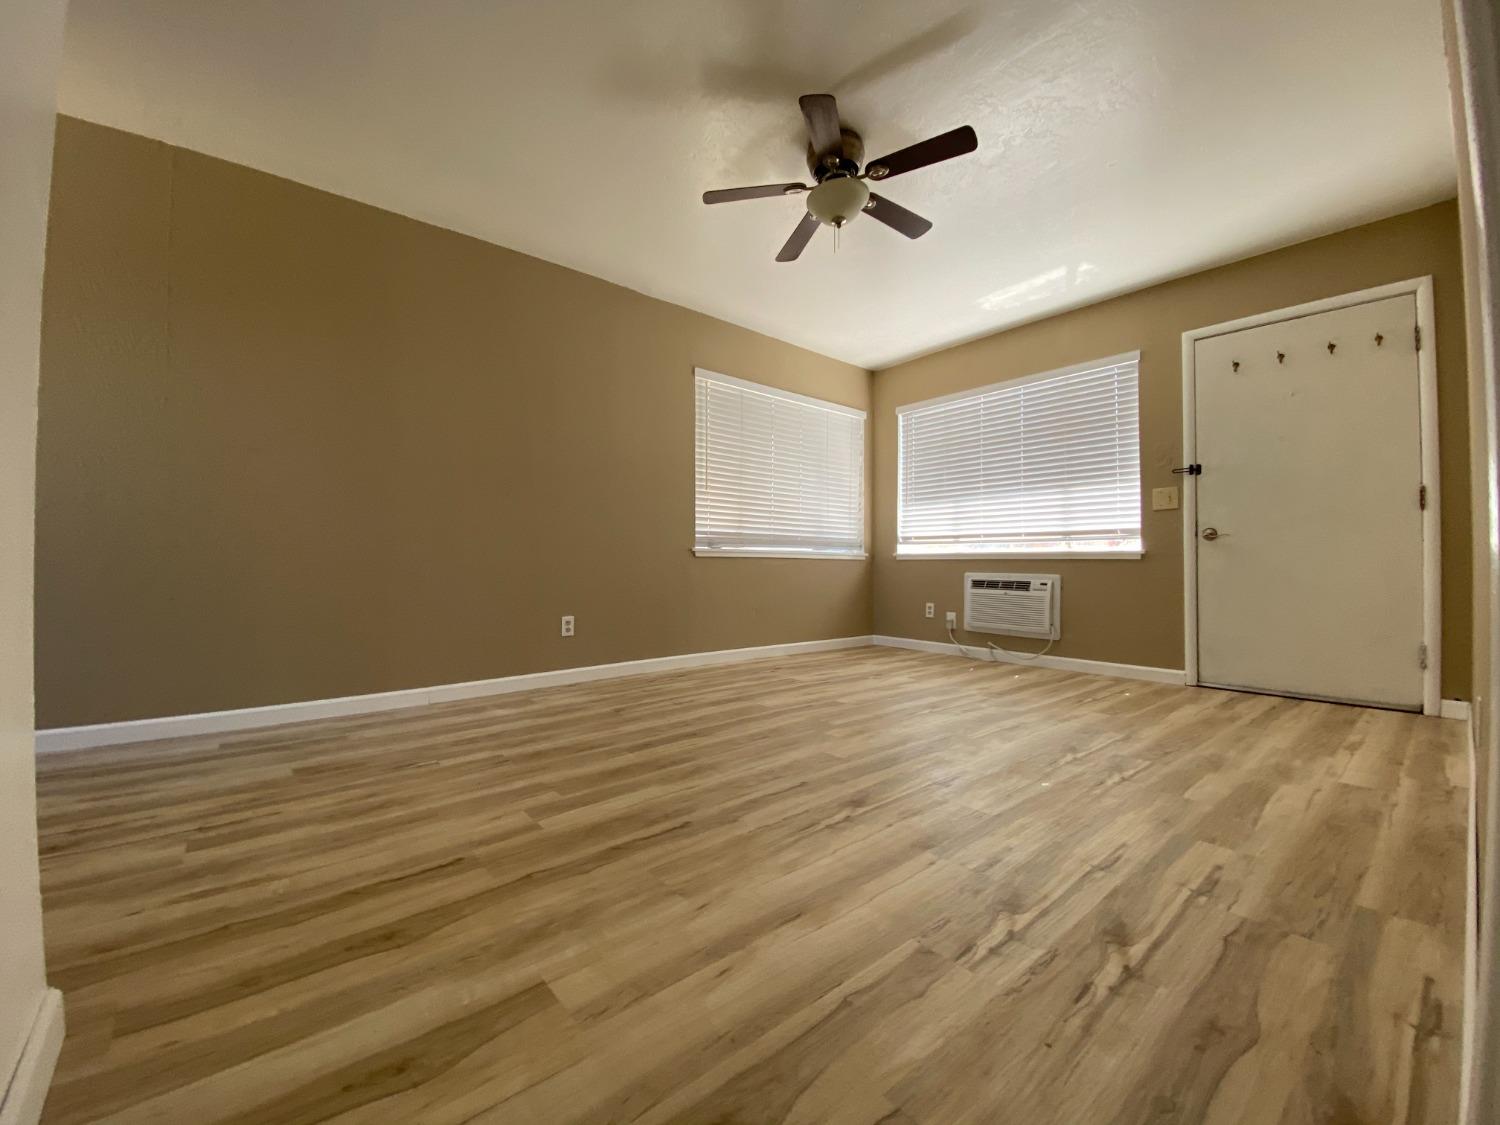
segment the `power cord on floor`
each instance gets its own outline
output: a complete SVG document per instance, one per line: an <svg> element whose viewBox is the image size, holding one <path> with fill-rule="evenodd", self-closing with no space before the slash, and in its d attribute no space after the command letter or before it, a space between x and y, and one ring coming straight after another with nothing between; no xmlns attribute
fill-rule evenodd
<svg viewBox="0 0 1500 1125"><path fill-rule="evenodd" d="M947 626L947 634L951 643L958 649L961 655L972 658L968 648L956 640L952 626Z"/></svg>
<svg viewBox="0 0 1500 1125"><path fill-rule="evenodd" d="M988 647L992 650L1013 659L1028 660L1036 660L1048 653L1055 642L1055 638L1049 638L1045 647L1039 652L1030 654L1014 652L1002 648L992 642L987 642Z"/></svg>
<svg viewBox="0 0 1500 1125"><path fill-rule="evenodd" d="M986 642L989 657L992 662L998 662L999 658L996 654L1018 661L1034 661L1047 654L1055 642L1055 638L1049 638L1047 644L1040 652L1029 654L1009 651L991 642ZM948 626L947 631L950 641L961 653L967 657L971 656L968 647L957 641L952 626Z"/></svg>

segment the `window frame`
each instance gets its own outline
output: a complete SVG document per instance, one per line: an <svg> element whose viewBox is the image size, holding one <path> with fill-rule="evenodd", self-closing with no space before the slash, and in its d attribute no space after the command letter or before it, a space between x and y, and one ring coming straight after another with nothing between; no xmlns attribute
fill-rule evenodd
<svg viewBox="0 0 1500 1125"><path fill-rule="evenodd" d="M692 553L698 557L808 559L855 561L868 559L869 424L867 411L840 403L729 375L707 368L695 367L693 383L694 399L694 524ZM697 544L698 476L697 446L698 433L697 394L700 379L858 419L859 427L860 469L858 476L859 503L857 517L860 534L859 550L835 551L786 545L761 547L745 546L701 546Z"/></svg>
<svg viewBox="0 0 1500 1125"><path fill-rule="evenodd" d="M1138 442L1140 433L1140 350L1136 350L1007 379L897 406L896 543L892 557L902 561L985 559L1007 559L1044 561L1079 560L1140 560L1146 554L1144 480L1141 474L1142 455L1138 443L1137 456L1138 503L1140 512L1140 547L1115 550L963 550L923 552L902 551L900 540L901 513L906 452L902 426L902 416L921 409L1019 387L1029 383L1087 373L1109 367L1134 362L1136 369L1136 419Z"/></svg>

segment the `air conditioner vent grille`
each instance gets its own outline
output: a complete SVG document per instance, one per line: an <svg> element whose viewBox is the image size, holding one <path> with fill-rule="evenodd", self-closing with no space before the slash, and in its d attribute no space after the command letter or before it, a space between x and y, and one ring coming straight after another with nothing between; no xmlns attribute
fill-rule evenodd
<svg viewBox="0 0 1500 1125"><path fill-rule="evenodd" d="M982 589L1031 591L1031 581L1027 579L1005 579L979 578L971 578L970 589Z"/></svg>

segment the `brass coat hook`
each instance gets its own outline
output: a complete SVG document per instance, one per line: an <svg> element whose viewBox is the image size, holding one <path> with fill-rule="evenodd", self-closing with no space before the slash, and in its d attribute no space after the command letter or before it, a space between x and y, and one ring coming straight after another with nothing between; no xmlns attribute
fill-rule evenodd
<svg viewBox="0 0 1500 1125"><path fill-rule="evenodd" d="M1376 332L1374 339L1378 347L1382 345L1384 337L1383 334Z"/></svg>
<svg viewBox="0 0 1500 1125"><path fill-rule="evenodd" d="M1275 354L1277 354L1278 363L1283 363L1285 358L1285 353L1279 351Z"/></svg>
<svg viewBox="0 0 1500 1125"><path fill-rule="evenodd" d="M1240 361L1236 360L1232 362L1232 368L1234 372L1238 372L1240 365Z"/></svg>
<svg viewBox="0 0 1500 1125"><path fill-rule="evenodd" d="M1331 356L1335 352L1336 346L1335 342L1329 342L1327 346L1328 351Z"/></svg>

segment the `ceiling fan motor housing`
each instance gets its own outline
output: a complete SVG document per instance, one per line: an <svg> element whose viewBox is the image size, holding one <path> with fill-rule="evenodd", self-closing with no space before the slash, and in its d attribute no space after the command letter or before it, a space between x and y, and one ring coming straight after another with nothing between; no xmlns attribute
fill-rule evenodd
<svg viewBox="0 0 1500 1125"><path fill-rule="evenodd" d="M820 154L809 144L807 152L807 163L814 180L820 183L827 177L837 175L857 176L864 157L864 147L862 137L856 132L847 128L841 128L841 151Z"/></svg>

